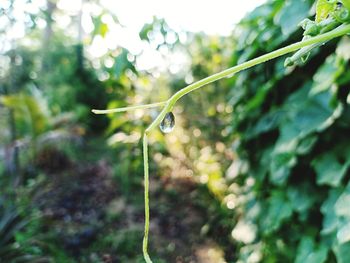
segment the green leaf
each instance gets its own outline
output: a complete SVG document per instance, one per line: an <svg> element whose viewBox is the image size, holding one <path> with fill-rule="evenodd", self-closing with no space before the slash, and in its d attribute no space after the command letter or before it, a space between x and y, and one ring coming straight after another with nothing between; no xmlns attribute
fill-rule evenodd
<svg viewBox="0 0 350 263"><path fill-rule="evenodd" d="M336 257L337 263L349 263L350 261L350 243L345 243L347 244L337 244L332 247L334 248L332 248Z"/></svg>
<svg viewBox="0 0 350 263"><path fill-rule="evenodd" d="M330 90L315 94L310 94L310 87L307 83L303 88L292 94L288 99L284 106L285 113L286 112L284 120L281 124L280 132L283 139L279 137L279 141L281 140L284 142L303 138L316 131L322 131L334 123L334 122L339 116L342 111L342 107L339 103L335 108L330 104L333 95Z"/></svg>
<svg viewBox="0 0 350 263"><path fill-rule="evenodd" d="M299 22L301 22L304 18L308 16L309 8L310 10L308 1L302 0L288 0L290 1L285 1L285 4L283 8L280 12L276 17L276 23L281 25L282 33L285 35L289 35L297 29Z"/></svg>
<svg viewBox="0 0 350 263"><path fill-rule="evenodd" d="M304 138L300 141L297 147L296 151L299 155L303 155L308 153L310 152L317 141L317 136L312 136L312 135Z"/></svg>
<svg viewBox="0 0 350 263"><path fill-rule="evenodd" d="M114 70L115 68L114 74L116 78L122 79L123 76L126 76L122 74L124 74L125 70L129 69L133 71L134 72L136 72L134 65L128 60L129 51L126 49L122 49L122 51L115 59L115 65Z"/></svg>
<svg viewBox="0 0 350 263"><path fill-rule="evenodd" d="M290 174L291 169L297 164L297 152L306 152L312 147L315 140L312 140L304 145L299 143L315 131L322 131L333 123L341 111L341 106L335 109L331 108L330 101L333 95L328 91L310 95L310 85L304 85L306 86L291 95L285 104L283 110L284 116L279 117L280 135L274 149L272 159L270 166L271 181L277 185L282 185L286 181ZM338 184L339 180L334 183ZM298 149L299 144L302 145Z"/></svg>
<svg viewBox="0 0 350 263"><path fill-rule="evenodd" d="M321 207L321 211L323 215L323 227L321 231L322 236L323 235L328 235L336 231L338 226L338 221L339 221L337 216L335 213L335 204L337 201L342 192L341 193L341 189L337 188L338 189L333 189L329 191L328 197L324 202Z"/></svg>
<svg viewBox="0 0 350 263"><path fill-rule="evenodd" d="M263 104L269 91L271 90L276 82L276 80L272 79L260 88L258 90L256 94L251 100L247 102L246 109L247 111L251 111L257 108Z"/></svg>
<svg viewBox="0 0 350 263"><path fill-rule="evenodd" d="M298 246L297 251L295 262L296 263L302 263L306 262L305 260L310 253L313 249L314 245L312 238L305 236L300 242Z"/></svg>
<svg viewBox="0 0 350 263"><path fill-rule="evenodd" d="M310 254L308 256L304 262L313 263L321 263L326 262L328 251L327 247L323 246L318 249L314 251Z"/></svg>
<svg viewBox="0 0 350 263"><path fill-rule="evenodd" d="M277 111L272 111L261 117L258 122L254 124L254 126L247 130L246 134L245 134L247 138L251 139L252 138L263 133L265 133L277 128L281 121L284 115L283 114L284 112L280 110L275 110Z"/></svg>
<svg viewBox="0 0 350 263"><path fill-rule="evenodd" d="M140 38L141 40L145 40L149 41L149 39L148 34L153 30L154 26L153 24L145 24L139 33Z"/></svg>
<svg viewBox="0 0 350 263"><path fill-rule="evenodd" d="M318 0L316 6L316 17L315 21L318 22L319 22L327 18L329 14L334 10L336 2L335 0L332 4L330 1L326 0Z"/></svg>
<svg viewBox="0 0 350 263"><path fill-rule="evenodd" d="M350 201L350 183L348 183L347 187L338 199L335 204L335 209L336 215L340 217L341 216L350 219L350 211L349 207Z"/></svg>
<svg viewBox="0 0 350 263"><path fill-rule="evenodd" d="M350 222L344 225L339 229L337 233L337 237L339 244L343 244L350 241Z"/></svg>
<svg viewBox="0 0 350 263"><path fill-rule="evenodd" d="M297 257L296 255L295 263L322 263L326 261L328 252L328 248L324 246L319 246L321 247L317 248L314 241L311 237L307 236L304 236L300 242L297 251Z"/></svg>
<svg viewBox="0 0 350 263"><path fill-rule="evenodd" d="M344 66L340 65L337 61L337 57L334 55L330 55L327 59L325 63L320 67L316 73L313 78L314 82L310 92L310 94L315 94L326 90L330 88L335 81L344 71Z"/></svg>
<svg viewBox="0 0 350 263"><path fill-rule="evenodd" d="M320 156L312 162L312 166L313 166L317 173L317 184L322 185L327 185L335 187L337 187L341 185L341 181L343 178L348 168L349 164L341 164L334 153L335 152L330 152L324 154Z"/></svg>
<svg viewBox="0 0 350 263"><path fill-rule="evenodd" d="M49 114L48 110L44 104L36 97L20 93L0 97L0 102L5 106L14 110L15 114L16 123L32 134L33 138L41 134L47 130L49 123Z"/></svg>
<svg viewBox="0 0 350 263"><path fill-rule="evenodd" d="M308 211L310 207L312 207L315 202L316 202L317 198L317 194L310 184L304 183L303 184L296 187L292 186L287 189L287 193L288 199L289 199L294 210L300 213L304 213Z"/></svg>
<svg viewBox="0 0 350 263"><path fill-rule="evenodd" d="M285 192L276 190L272 192L272 196L268 199L266 212L263 217L261 224L262 230L265 234L269 234L277 230L282 224L286 220L291 217L293 210L292 206L286 196Z"/></svg>
<svg viewBox="0 0 350 263"><path fill-rule="evenodd" d="M285 183L290 174L290 171L292 167L294 167L297 162L297 159L295 153L291 152L284 152L286 153L282 153L274 154L272 160L270 167L270 171L271 175L270 176L271 182L277 185L281 185Z"/></svg>

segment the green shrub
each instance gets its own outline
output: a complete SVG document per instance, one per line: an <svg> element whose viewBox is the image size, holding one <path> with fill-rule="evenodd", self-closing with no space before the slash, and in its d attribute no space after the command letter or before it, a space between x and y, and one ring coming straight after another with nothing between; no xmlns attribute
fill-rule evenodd
<svg viewBox="0 0 350 263"><path fill-rule="evenodd" d="M349 123L349 99L350 83L349 60L350 41L348 37L343 37L313 51L307 63L283 69L284 58L280 58L249 70L237 76L235 84L232 88L230 99L233 104L232 126L235 136L240 160L249 164L250 169L235 179L243 185L249 185L243 193L245 201L241 205L242 210L239 214L239 221L234 231L238 232L243 223L254 236L250 241L240 243L239 257L243 263L258 256L262 262L335 262L350 262L350 216L346 200L350 200L349 168L350 164ZM309 14L310 1L270 1L246 17L240 25L240 47L233 55L236 61L244 61L275 48L281 47L288 43L295 41L296 36L300 38L300 32L296 26L299 21L293 14L298 13L301 17ZM256 31L257 24L265 25L263 30ZM261 16L265 11L267 15Z"/></svg>

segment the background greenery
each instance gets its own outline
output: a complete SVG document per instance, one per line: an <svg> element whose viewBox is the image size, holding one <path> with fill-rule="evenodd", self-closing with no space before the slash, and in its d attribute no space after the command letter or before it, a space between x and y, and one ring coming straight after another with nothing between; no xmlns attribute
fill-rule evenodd
<svg viewBox="0 0 350 263"><path fill-rule="evenodd" d="M12 0L8 6L0 8L1 16L7 16L7 26L1 29L1 39L10 43L10 48L1 50L0 81L0 154L3 160L0 164L0 262L142 262L141 243L143 232L143 200L141 138L142 132L157 112L150 111L100 116L91 115L91 108L111 108L162 100L189 83L278 48L300 40L303 34L297 24L306 17L314 17L314 1L269 1L246 16L228 38L173 31L162 18L144 25L139 37L160 52L166 50L170 57L183 56L188 60L179 70L138 70L137 63L140 57L119 46L98 58L90 57L86 50L96 37L106 37L109 29L102 16L109 13L117 25L118 19L102 8L99 16L93 16L94 30L85 40L57 27L53 18L60 12L53 1L48 1L46 7L35 14L26 13L26 38L10 42L6 34L16 22L16 1ZM150 252L155 262L350 262L350 215L347 202L350 198L349 169L350 144L348 138L350 127L350 74L349 70L350 42L348 36L333 41L313 51L306 64L286 68L282 57L213 84L184 98L174 110L177 125L173 133L164 136L158 131L151 134L151 219ZM156 35L172 35L174 41L156 42ZM69 27L79 31L81 26L73 15ZM39 27L40 19L46 22L46 28ZM181 41L181 34L186 34L187 41Z"/></svg>

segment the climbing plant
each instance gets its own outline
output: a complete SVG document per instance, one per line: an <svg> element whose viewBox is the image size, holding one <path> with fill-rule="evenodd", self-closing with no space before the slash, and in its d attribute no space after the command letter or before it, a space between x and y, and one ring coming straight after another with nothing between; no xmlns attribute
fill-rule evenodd
<svg viewBox="0 0 350 263"><path fill-rule="evenodd" d="M149 104L106 110L92 110L97 114L103 114L129 111L138 109L161 108L160 113L144 132L143 137L145 220L143 247L144 258L147 263L152 262L147 250L149 229L149 177L148 136L150 132L159 126L164 133L171 132L175 124L175 117L172 111L176 103L184 96L208 84L244 71L241 77L236 77L236 84L245 83L240 87L234 87L231 98L234 109L232 126L233 133L237 133L238 152L241 159L249 164L250 169L241 172L243 184L247 184L244 201L240 205L243 211L232 233L233 237L243 229L248 239L239 240L242 244L238 258L243 262L254 262L253 257L270 262L295 260L295 262L333 262L335 257L338 262L348 262L350 253L350 216L346 205L350 195L350 185L344 187L349 163L350 146L345 135L349 128L349 97L344 99L349 92L349 74L346 70L349 64L348 43L344 40L340 41L336 52L320 55L320 48L326 43L350 33L350 1L319 0L315 3L289 0L291 1L271 1L250 14L241 25L243 27L248 23L266 26L262 32L250 31L238 42L238 49L243 50L236 60L237 65L198 81L178 91L166 101ZM297 23L303 30L303 40L290 44L295 38ZM316 15L314 20L308 19L310 4L315 4ZM260 68L247 70L262 63L267 63L268 72ZM286 59L280 57L294 52L292 56ZM264 42L268 44L274 50L268 50ZM265 78L256 78L260 73L264 74ZM334 42L327 44L334 48ZM251 44L259 41L263 44ZM281 92L273 88L285 90Z"/></svg>

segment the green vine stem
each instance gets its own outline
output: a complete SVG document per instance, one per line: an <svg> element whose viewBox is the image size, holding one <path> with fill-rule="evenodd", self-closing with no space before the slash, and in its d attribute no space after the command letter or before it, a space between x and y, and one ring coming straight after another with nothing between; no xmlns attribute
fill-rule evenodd
<svg viewBox="0 0 350 263"><path fill-rule="evenodd" d="M148 251L149 217L150 219L149 202L149 176L148 153L148 133L150 132L159 125L167 113L171 111L178 100L189 93L194 91L208 84L226 77L229 77L239 72L265 62L273 59L312 45L325 43L333 39L350 33L350 24L344 24L326 33L298 42L258 57L220 72L198 81L180 90L170 97L167 101L144 105L140 105L122 108L103 110L91 110L96 114L105 114L118 112L122 112L139 109L145 109L157 107L163 107L163 109L152 123L148 126L143 135L143 152L144 174L144 190L145 212L144 239L143 240L143 253L146 263L152 263Z"/></svg>
<svg viewBox="0 0 350 263"><path fill-rule="evenodd" d="M152 262L150 258L147 250L148 246L149 220L150 222L149 209L149 179L148 148L148 138L146 133L144 133L143 138L143 151L144 171L144 193L145 213L145 224L144 229L143 248L143 252L144 258L147 263L151 263Z"/></svg>
<svg viewBox="0 0 350 263"><path fill-rule="evenodd" d="M140 105L128 107L118 108L105 110L101 110L93 109L92 112L96 114L106 114L123 112L140 109L145 109L159 107L163 106L168 102L160 102L156 103L143 105Z"/></svg>

